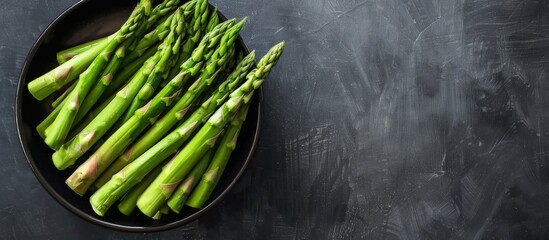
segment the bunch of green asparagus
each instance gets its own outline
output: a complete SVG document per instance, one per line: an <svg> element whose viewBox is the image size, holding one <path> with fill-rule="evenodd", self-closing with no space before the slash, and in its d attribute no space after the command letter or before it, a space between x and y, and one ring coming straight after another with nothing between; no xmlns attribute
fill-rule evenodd
<svg viewBox="0 0 549 240"><path fill-rule="evenodd" d="M245 57L234 44L246 20L231 19L221 22L216 9L210 9L207 0L192 0L185 2L166 0L156 5L150 0L141 0L121 28L111 35L64 50L57 54L59 66L29 83L28 90L38 100L51 99L53 110L36 128L48 146L55 150L52 156L53 164L60 170L74 171L65 182L75 193L83 196L91 191L90 203L95 212L102 216L117 202L119 212L129 216L137 208L145 215L157 219L171 211L179 214L185 205L194 208L202 208L212 193L222 174L237 143L238 136L246 118L252 96L267 77L283 52L284 42L274 45L256 65L254 50Z"/></svg>

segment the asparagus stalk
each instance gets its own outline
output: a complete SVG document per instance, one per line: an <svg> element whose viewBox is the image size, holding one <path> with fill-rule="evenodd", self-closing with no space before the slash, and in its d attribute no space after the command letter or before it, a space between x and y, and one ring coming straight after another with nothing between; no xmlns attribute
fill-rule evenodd
<svg viewBox="0 0 549 240"><path fill-rule="evenodd" d="M190 22L190 26L187 30L187 34L189 37L183 44L181 52L177 58L174 64L176 66L181 66L190 56L196 45L202 36L204 32L202 29L206 23L207 28L211 27L213 23L208 21L209 22L205 22L206 18L201 16L195 17L193 11L193 17ZM179 68L172 68L168 76L161 86L165 86L169 80L179 73ZM205 1L200 1L197 6L197 9L207 9L207 5L204 4ZM209 32L219 24L216 24L211 28ZM214 11L213 15L217 16L217 12ZM191 15L191 12L186 13Z"/></svg>
<svg viewBox="0 0 549 240"><path fill-rule="evenodd" d="M78 111L83 101L93 85L95 80L100 75L103 68L108 62L111 57L113 51L125 40L133 34L135 30L139 25L144 14L142 10L148 1L142 1L140 6L132 14L126 22L107 44L107 45L93 61L86 71L81 76L75 88L68 97L70 101L63 105L61 110L55 121L50 125L46 131L46 137L45 141L51 148L58 149L64 141L68 134Z"/></svg>
<svg viewBox="0 0 549 240"><path fill-rule="evenodd" d="M150 75L145 84L133 100L125 115L122 119L122 122L125 122L131 118L136 110L144 105L147 101L151 99L156 90L155 90L163 77L164 77L169 70L170 59L179 52L182 39L185 37L183 30L183 26L182 17L183 19L182 11L178 10L176 14L172 20L171 27L172 31L170 31L169 35L166 39L166 44L170 44L171 48L165 53L160 61L161 64L157 64L157 68L162 68L157 70L153 72L155 73Z"/></svg>
<svg viewBox="0 0 549 240"><path fill-rule="evenodd" d="M194 51L192 57L186 62L182 68L182 72L165 87L146 105L140 109L126 122L85 162L68 178L66 182L69 187L79 194L84 194L94 181L112 162L119 154L123 152L148 125L154 122L167 106L171 105L180 92L182 86L190 77L196 75L201 68L203 59L204 48L209 45L210 41L208 37L205 37L198 48Z"/></svg>
<svg viewBox="0 0 549 240"><path fill-rule="evenodd" d="M218 14L218 10L217 6L216 6L213 11L208 20L208 22L206 28L206 32L209 32L213 30L220 22L220 20Z"/></svg>
<svg viewBox="0 0 549 240"><path fill-rule="evenodd" d="M154 169L154 170L147 174L145 178L139 182L139 184L135 186L126 194L124 196L118 206L120 212L127 216L131 215L135 208L137 200L142 193L148 186L158 175L162 169L162 165L160 165Z"/></svg>
<svg viewBox="0 0 549 240"><path fill-rule="evenodd" d="M191 133L215 111L227 98L230 92L239 86L241 82L254 64L255 56L255 52L253 51L242 60L236 68L227 78L205 102L201 104L199 108L193 112L189 118L179 126L174 132L178 133L187 132ZM151 129L135 143L130 147L113 163L109 167L95 182L95 186L99 188L111 179L111 177L146 151L163 137L165 133L171 129L171 127L154 124L155 128ZM180 141L174 142L171 151L174 151L187 139L185 138ZM188 135L182 134L176 137L188 137Z"/></svg>
<svg viewBox="0 0 549 240"><path fill-rule="evenodd" d="M238 117L233 119L225 134L221 140L219 145L211 162L207 168L200 181L186 201L186 205L195 208L202 208L204 204L210 196L218 182L234 149L235 149L240 131L245 120L250 105L245 105L240 111ZM173 198L182 195L179 187L168 201L168 205L175 211L172 206L174 201ZM184 196L186 197L190 194L190 190L186 191Z"/></svg>
<svg viewBox="0 0 549 240"><path fill-rule="evenodd" d="M254 92L262 83L278 60L284 46L284 41L273 47L260 61L257 68L248 74L247 81L234 92L230 94L229 100L220 107L208 120L208 121L190 141L174 158L162 171L160 174L138 199L137 206L145 215L152 216L164 205L166 201L171 195L177 185L203 155L214 146L221 134L223 133L224 127L235 115L241 105L248 103Z"/></svg>
<svg viewBox="0 0 549 240"><path fill-rule="evenodd" d="M70 166L99 140L118 119L123 113L137 93L141 88L159 60L161 56L161 49L164 47L159 47L159 51L152 57L148 59L138 72L132 78L129 83L115 94L112 100L105 103L99 108L103 108L92 121L83 128L75 137L65 144L56 152L52 156L54 164L58 169L62 170Z"/></svg>
<svg viewBox="0 0 549 240"><path fill-rule="evenodd" d="M59 64L63 64L77 55L82 53L101 43L108 41L108 37L105 37L87 42L61 51L56 54L57 60Z"/></svg>
<svg viewBox="0 0 549 240"><path fill-rule="evenodd" d="M108 64L103 71L99 80L91 90L85 98L75 118L75 123L78 123L92 108L98 101L104 92L111 83L113 79L113 76L117 75L117 73L121 65L123 59L126 53L127 48L130 43L129 38L116 50L114 55Z"/></svg>
<svg viewBox="0 0 549 240"><path fill-rule="evenodd" d="M208 23L209 9L207 0L197 0L195 7L193 12L188 12L188 14L192 16L188 28L187 28L189 39L183 44L182 49L183 58L186 62L186 58L190 57L195 47L201 39L205 34L204 30ZM224 32L227 28L217 27L218 32ZM217 40L212 40L210 44L215 44ZM212 37L217 34L213 33L209 35ZM227 24L233 24L228 21Z"/></svg>
<svg viewBox="0 0 549 240"><path fill-rule="evenodd" d="M167 204L171 210L179 214L182 208L185 204L188 196L198 183L201 177L204 173L208 167L209 163L212 158L212 151L208 151L196 165L187 177L177 187L173 194L167 202Z"/></svg>
<svg viewBox="0 0 549 240"><path fill-rule="evenodd" d="M148 142L151 144L139 149L147 152L136 154L131 156L135 157L140 156L129 164L123 160L117 160L117 162L122 162L121 166L114 164L109 167L109 172L102 175L102 178L109 181L102 186L91 196L90 201L95 212L99 215L103 215L110 207L113 203L132 187L139 182L140 178L145 175L169 156L173 154L195 131L224 101L229 96L229 91L235 89L253 64L255 56L253 52L239 64L239 70L235 70L224 83L220 85L212 97L202 104L200 108L193 113L187 120L159 142L153 146L148 148L157 141ZM129 150L131 154L137 150ZM117 168L122 169L119 172ZM114 171L110 172L113 167Z"/></svg>

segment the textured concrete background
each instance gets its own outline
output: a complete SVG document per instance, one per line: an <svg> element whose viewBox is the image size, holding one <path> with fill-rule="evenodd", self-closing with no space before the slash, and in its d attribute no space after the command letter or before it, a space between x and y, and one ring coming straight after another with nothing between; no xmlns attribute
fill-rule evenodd
<svg viewBox="0 0 549 240"><path fill-rule="evenodd" d="M82 220L61 207L40 186L25 161L16 135L14 111L15 90L19 73L28 50L48 23L77 0L34 0L20 1L0 0L0 118L0 160L0 235L2 239L368 239L549 239L549 84L548 79L549 68L549 3L539 0L289 0L212 0L227 17L251 16L242 33L244 41L261 55L274 43L286 39L287 47L283 57L264 88L266 117L261 141L255 159L244 176L226 200L200 220L175 230L150 234L132 234L110 231Z"/></svg>

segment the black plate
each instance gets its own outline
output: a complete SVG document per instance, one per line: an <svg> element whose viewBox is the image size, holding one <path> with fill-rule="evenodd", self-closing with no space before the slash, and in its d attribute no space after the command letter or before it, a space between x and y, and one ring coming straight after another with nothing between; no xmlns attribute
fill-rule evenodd
<svg viewBox="0 0 549 240"><path fill-rule="evenodd" d="M117 30L126 19L138 1L134 0L120 0L116 1L100 0L84 0L69 8L51 23L40 36L31 49L27 57L20 76L17 92L16 107L16 120L20 141L29 165L40 183L59 203L75 214L91 222L114 229L119 230L138 232L145 232L165 230L177 227L195 220L219 203L227 194L241 175L250 161L258 141L262 116L262 91L258 91L252 103L247 119L240 135L238 145L216 189L203 209L197 210L185 208L180 215L171 213L160 220L153 220L144 216L137 210L129 217L123 215L118 212L115 206L103 217L96 215L88 202L89 196L81 197L74 193L64 182L72 170L59 171L55 168L51 160L52 151L44 142L34 129L38 124L52 109L50 105L54 98L50 97L42 101L36 101L27 90L27 83L56 66L55 52L94 39L108 35ZM238 49L245 53L249 52L240 37L237 42ZM220 14L222 20L227 19Z"/></svg>

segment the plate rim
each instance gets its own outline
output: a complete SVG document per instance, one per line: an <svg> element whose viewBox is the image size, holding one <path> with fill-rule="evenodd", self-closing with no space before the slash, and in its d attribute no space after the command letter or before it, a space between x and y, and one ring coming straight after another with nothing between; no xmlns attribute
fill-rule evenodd
<svg viewBox="0 0 549 240"><path fill-rule="evenodd" d="M52 197L61 205L70 212L89 222L109 229L127 232L136 232L140 233L147 232L155 232L168 230L185 225L196 220L203 215L222 202L238 181L246 170L254 155L260 138L263 119L263 86L256 90L258 107L257 116L257 122L250 151L247 155L242 166L226 188L211 202L203 208L192 214L179 220L162 225L156 226L139 227L123 225L109 222L102 219L98 216L93 216L81 210L74 206L56 192L37 168L34 159L31 155L28 145L24 139L23 133L22 110L22 96L23 92L26 88L26 84L23 83L27 76L29 66L37 51L45 39L47 33L68 15L85 4L94 0L80 0L69 7L62 12L49 23L42 31L29 50L26 56L19 75L15 98L15 115L16 127L20 145L26 160L34 175L45 190ZM239 33L238 40L247 54L250 51ZM227 19L219 9L218 13L221 19ZM213 9L213 5L208 2L210 9Z"/></svg>

